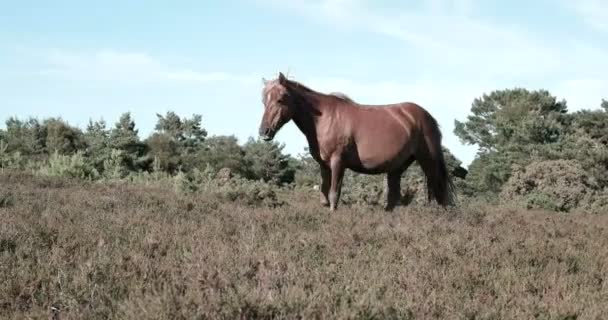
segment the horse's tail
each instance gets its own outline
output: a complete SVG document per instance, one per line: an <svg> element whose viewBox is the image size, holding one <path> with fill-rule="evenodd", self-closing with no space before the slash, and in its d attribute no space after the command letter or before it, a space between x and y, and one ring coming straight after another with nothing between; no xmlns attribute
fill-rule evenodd
<svg viewBox="0 0 608 320"><path fill-rule="evenodd" d="M441 206L454 205L456 198L453 182L446 166L442 148L442 136L437 121L427 111L422 111L426 115L422 123L421 133L423 138L420 142L416 156L417 161L425 174L429 201L435 199Z"/></svg>

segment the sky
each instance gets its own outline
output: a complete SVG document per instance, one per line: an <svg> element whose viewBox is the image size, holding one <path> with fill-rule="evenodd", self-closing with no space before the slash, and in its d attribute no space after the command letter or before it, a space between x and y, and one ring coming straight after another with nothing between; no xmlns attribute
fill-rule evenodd
<svg viewBox="0 0 608 320"><path fill-rule="evenodd" d="M410 101L420 104L437 118L444 136L443 142L466 166L474 159L477 147L462 144L453 133L455 119L465 121L474 99L495 90L522 87L532 90L547 89L560 100L565 98L571 111L598 108L602 99L608 97L608 0L510 0L423 0L413 1L381 0L316 0L128 1L108 0L95 2L68 0L42 1L6 1L0 3L0 128L8 117L59 117L84 129L89 120L103 119L112 126L123 112L131 112L141 137L145 138L153 129L158 115L173 111L185 118L199 113L210 135L236 135L241 143L256 135L263 110L261 99L262 78L275 78L280 70L291 78L322 92L343 92L358 102L370 104ZM276 136L277 141L285 144L285 152L295 156L304 152L306 140L293 123L289 123Z"/></svg>

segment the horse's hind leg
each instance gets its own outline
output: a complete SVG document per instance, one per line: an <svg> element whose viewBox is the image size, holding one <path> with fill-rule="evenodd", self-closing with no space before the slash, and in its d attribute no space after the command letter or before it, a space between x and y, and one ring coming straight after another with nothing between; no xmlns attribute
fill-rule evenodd
<svg viewBox="0 0 608 320"><path fill-rule="evenodd" d="M384 207L385 211L392 211L397 204L398 204L401 197L401 190L400 186L401 176L402 172L393 172L387 174L387 201Z"/></svg>
<svg viewBox="0 0 608 320"><path fill-rule="evenodd" d="M326 167L322 166L320 167L322 182L321 180L320 197L320 201L321 205L325 206L329 206L329 200L328 196L330 188L331 182L331 170Z"/></svg>
<svg viewBox="0 0 608 320"><path fill-rule="evenodd" d="M412 156L407 160L399 170L392 172L387 173L387 200L386 204L384 208L387 211L392 211L396 205L400 203L401 197L401 183L400 185L402 175L416 159Z"/></svg>

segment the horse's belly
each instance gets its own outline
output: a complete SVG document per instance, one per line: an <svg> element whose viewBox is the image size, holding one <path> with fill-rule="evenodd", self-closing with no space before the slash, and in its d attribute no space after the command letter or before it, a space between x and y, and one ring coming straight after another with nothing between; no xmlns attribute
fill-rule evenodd
<svg viewBox="0 0 608 320"><path fill-rule="evenodd" d="M385 172L395 170L401 167L404 162L412 155L405 144L394 145L388 144L382 144L378 142L378 143L366 146L362 146L357 150L358 166L357 170L361 172L367 171L371 173L376 172Z"/></svg>
<svg viewBox="0 0 608 320"><path fill-rule="evenodd" d="M403 117L403 113L388 109L382 111L367 115L367 121L362 121L357 124L354 134L356 149L356 163L352 164L357 167L356 170L362 172L385 172L397 170L413 155L416 143L412 138L415 129L413 123L409 122L409 118Z"/></svg>

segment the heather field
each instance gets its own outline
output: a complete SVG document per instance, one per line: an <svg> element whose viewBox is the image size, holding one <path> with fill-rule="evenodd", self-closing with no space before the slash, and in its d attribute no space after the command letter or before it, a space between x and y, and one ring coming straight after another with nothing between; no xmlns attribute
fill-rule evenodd
<svg viewBox="0 0 608 320"><path fill-rule="evenodd" d="M90 182L57 177L41 177L26 173L4 172L0 177L0 313L3 319L407 319L605 319L608 314L608 215L530 211L485 205L481 202L463 203L457 209L445 210L432 206L411 205L387 214L377 206L343 206L333 215L318 205L316 193L303 190L282 190L272 206L261 203L248 203L199 192L179 193L169 186L116 182Z"/></svg>
<svg viewBox="0 0 608 320"><path fill-rule="evenodd" d="M509 1L436 0L391 1L351 0L145 2L111 1L61 1L33 6L27 1L0 1L0 15L8 28L1 28L0 70L0 320L137 319L325 319L608 320L608 28L608 0L539 1L526 7Z"/></svg>

